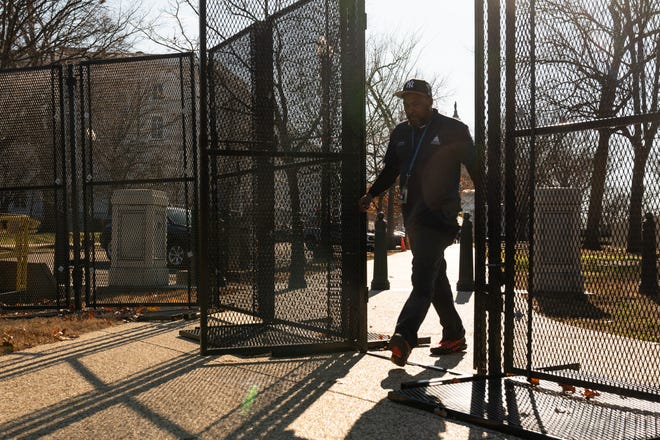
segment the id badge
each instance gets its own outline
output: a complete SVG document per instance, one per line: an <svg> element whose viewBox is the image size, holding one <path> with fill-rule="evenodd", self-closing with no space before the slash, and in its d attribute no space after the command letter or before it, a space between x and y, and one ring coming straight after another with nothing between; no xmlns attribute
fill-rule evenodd
<svg viewBox="0 0 660 440"><path fill-rule="evenodd" d="M400 188L400 200L402 204L405 204L407 201L407 197L408 193L407 186L404 186Z"/></svg>

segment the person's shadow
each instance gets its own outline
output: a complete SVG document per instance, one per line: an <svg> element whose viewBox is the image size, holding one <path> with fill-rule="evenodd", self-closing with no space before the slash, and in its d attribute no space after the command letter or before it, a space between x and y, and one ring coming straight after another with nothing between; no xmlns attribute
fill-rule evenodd
<svg viewBox="0 0 660 440"><path fill-rule="evenodd" d="M369 438L394 439L402 438L411 439L423 439L445 437L441 434L448 432L447 419L426 411L393 401L384 396L376 405L372 405L371 409L363 413L353 426L346 438L360 439ZM398 368L393 365L386 377L381 380L381 387L388 392L399 391L402 383L422 382L433 379L449 379L457 375L428 368L424 369L418 373L413 375L408 372L415 367ZM430 365L448 370L455 368L467 353L461 352L435 358ZM482 439L484 434L493 432L477 426L466 425L469 432L469 439ZM419 393L425 393L425 387L419 387ZM463 424L457 420L450 423Z"/></svg>
<svg viewBox="0 0 660 440"><path fill-rule="evenodd" d="M393 391L401 389L401 384L405 382L422 381L440 378L451 378L453 375L447 372L443 372L439 370L428 368L415 375L410 375L406 369L393 367L395 368L390 369L386 378L381 381L381 386L384 390ZM465 351L435 358L434 363L430 365L448 370L451 370L459 364L465 355ZM425 347L420 347L416 349L425 349Z"/></svg>

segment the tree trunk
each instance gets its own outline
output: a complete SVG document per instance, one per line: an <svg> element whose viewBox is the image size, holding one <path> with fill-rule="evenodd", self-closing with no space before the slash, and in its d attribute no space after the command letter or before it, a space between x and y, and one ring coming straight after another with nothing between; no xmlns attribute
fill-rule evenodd
<svg viewBox="0 0 660 440"><path fill-rule="evenodd" d="M600 129L598 144L594 159L594 165L591 183L591 189L584 249L600 250L600 233L599 226L601 219L609 150L609 142L612 132L606 129ZM625 43L626 37L622 31L622 16L613 1L609 8L612 19L612 45L611 66L605 71L601 81L601 86L598 109L595 116L599 118L613 117L615 113L614 104L619 83L619 73L625 50Z"/></svg>
<svg viewBox="0 0 660 440"><path fill-rule="evenodd" d="M596 250L600 250L600 235L599 226L602 213L602 207L605 185L607 165L609 149L609 140L611 136L611 132L607 130L599 130L599 139L597 149L594 158L594 165L591 183L591 190L588 213L586 232L584 244L584 249Z"/></svg>
<svg viewBox="0 0 660 440"><path fill-rule="evenodd" d="M304 232L303 223L301 219L300 200L300 193L298 185L297 172L296 168L291 167L286 170L287 178L289 189L291 208L292 230L290 244L291 242L291 254L288 284L289 290L299 289L307 287L305 276L306 263L304 249Z"/></svg>
<svg viewBox="0 0 660 440"><path fill-rule="evenodd" d="M641 230L642 220L642 204L644 192L644 173L649 153L649 149L641 145L634 145L635 156L634 158L633 173L631 187L631 199L629 211L629 218L627 242L627 251L631 253L640 253L642 242Z"/></svg>

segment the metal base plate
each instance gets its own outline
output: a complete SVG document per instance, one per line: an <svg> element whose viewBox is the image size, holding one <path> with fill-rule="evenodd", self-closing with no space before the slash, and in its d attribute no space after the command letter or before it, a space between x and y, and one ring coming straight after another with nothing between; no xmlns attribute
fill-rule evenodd
<svg viewBox="0 0 660 440"><path fill-rule="evenodd" d="M389 392L388 399L433 412L441 416L453 418L480 425L495 430L528 438L553 438L586 440L619 439L660 439L660 403L624 397L602 392L592 395L591 390L577 389L571 393L565 392L557 382L541 381L536 385L529 384L525 377L489 378L474 377L430 382L411 382L402 384L402 390Z"/></svg>
<svg viewBox="0 0 660 440"><path fill-rule="evenodd" d="M367 336L368 338L368 350L374 350L383 349L386 347L391 335L378 333L368 332ZM431 343L431 337L418 337L418 346L427 345Z"/></svg>
<svg viewBox="0 0 660 440"><path fill-rule="evenodd" d="M351 349L350 345L337 338L324 338L319 334L309 334L292 327L280 326L266 326L259 324L251 325L235 325L209 329L209 344L213 347L212 351L240 352L246 354L258 354L269 353L275 356L289 356L317 352L344 351ZM386 335L377 333L368 333L367 346L369 350L377 350L385 348L390 337ZM200 341L200 327L179 330L179 337ZM420 345L431 343L431 337L422 337L418 339ZM311 347L320 343L319 348Z"/></svg>
<svg viewBox="0 0 660 440"><path fill-rule="evenodd" d="M384 349L389 341L390 335L368 332L368 349L371 350ZM200 327L196 327L193 329L185 329L179 331L179 335L184 338L191 339L196 341L200 340ZM428 337L418 337L418 345L425 345L430 344L432 338Z"/></svg>

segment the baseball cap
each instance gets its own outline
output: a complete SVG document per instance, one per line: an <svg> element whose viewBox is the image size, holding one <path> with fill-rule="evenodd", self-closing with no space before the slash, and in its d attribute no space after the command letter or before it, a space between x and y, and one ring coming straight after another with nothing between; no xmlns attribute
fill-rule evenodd
<svg viewBox="0 0 660 440"><path fill-rule="evenodd" d="M408 93L414 93L423 95L432 98L432 90L430 85L426 81L419 79L409 79L404 85L401 91L397 91L394 95L402 99L404 95Z"/></svg>

